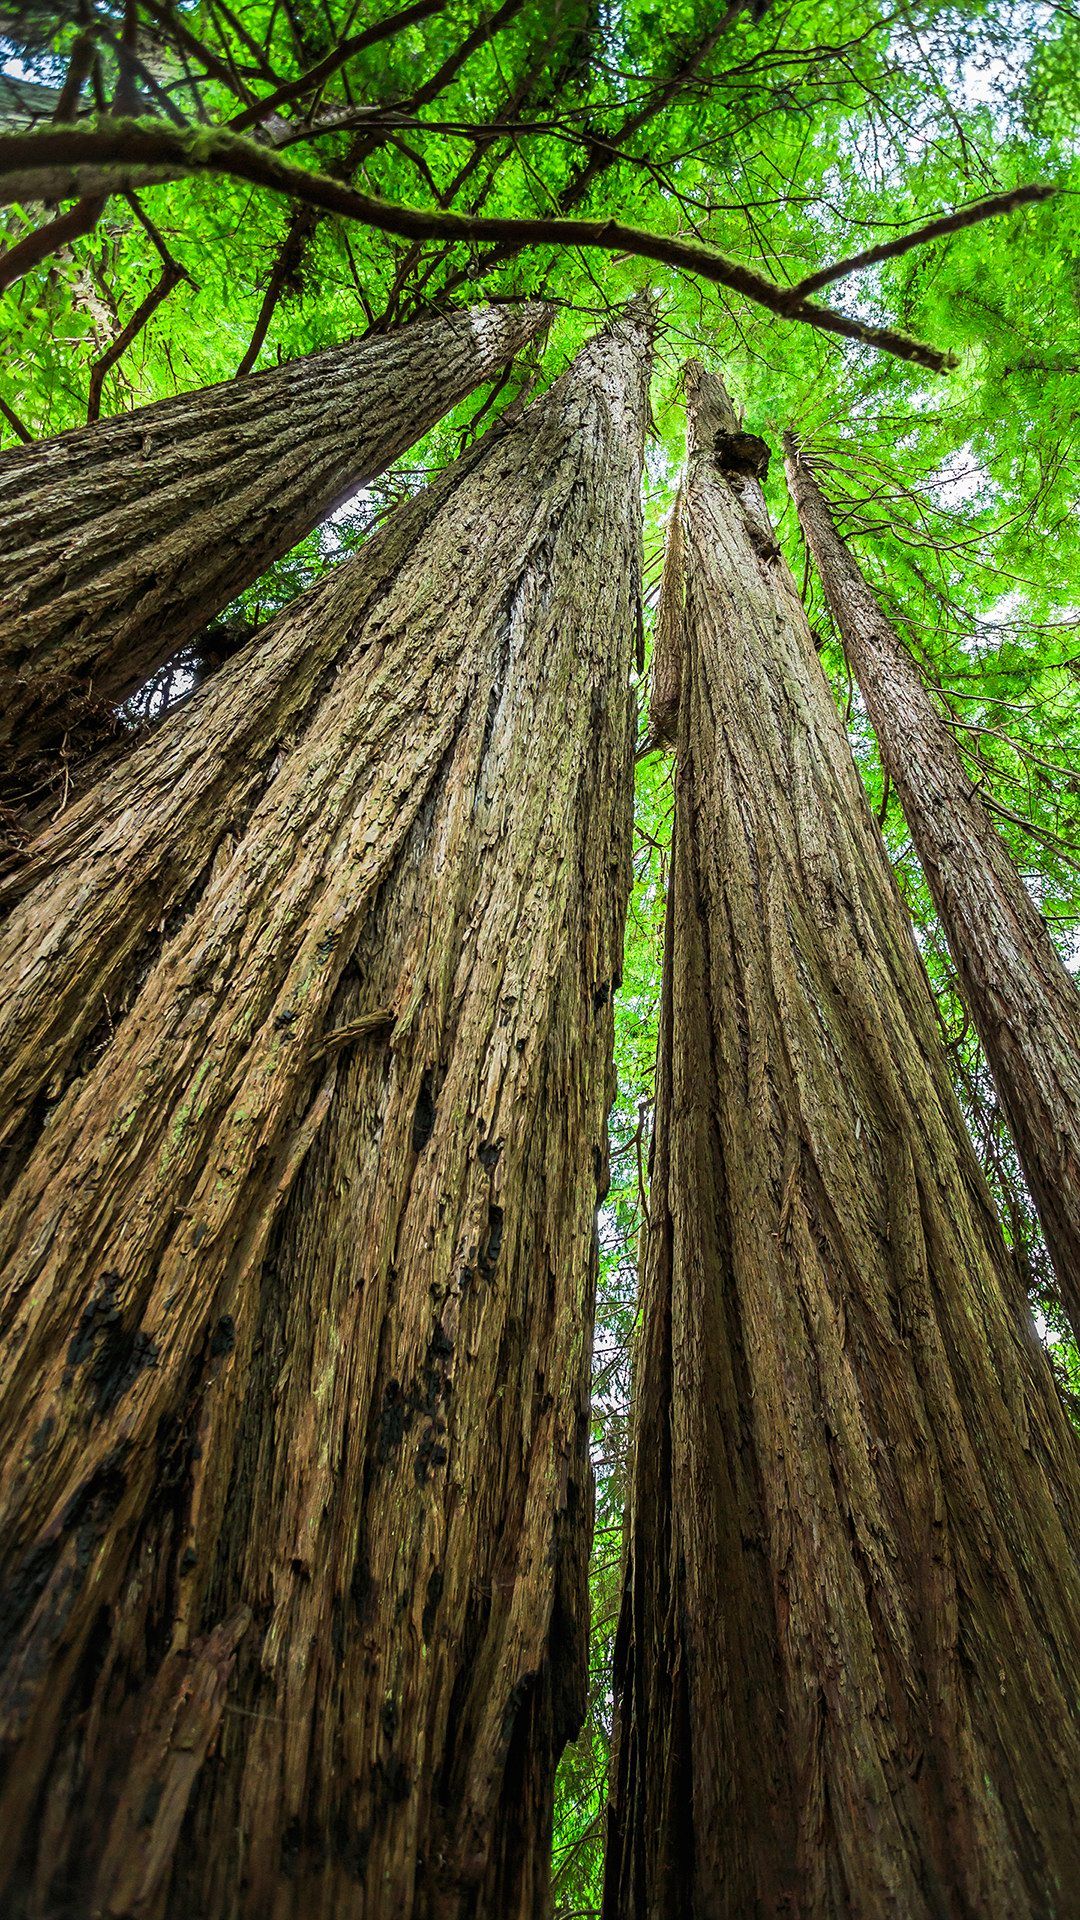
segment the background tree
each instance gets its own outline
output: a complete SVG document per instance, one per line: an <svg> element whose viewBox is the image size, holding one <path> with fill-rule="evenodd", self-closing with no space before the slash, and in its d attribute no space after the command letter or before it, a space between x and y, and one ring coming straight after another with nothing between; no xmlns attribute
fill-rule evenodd
<svg viewBox="0 0 1080 1920"><path fill-rule="evenodd" d="M965 767L954 739L904 646L884 614L839 533L808 463L789 436L786 465L802 528L906 818L956 965L962 995L980 1035L1040 1216L1073 1336L1080 1334L1080 997Z"/></svg>

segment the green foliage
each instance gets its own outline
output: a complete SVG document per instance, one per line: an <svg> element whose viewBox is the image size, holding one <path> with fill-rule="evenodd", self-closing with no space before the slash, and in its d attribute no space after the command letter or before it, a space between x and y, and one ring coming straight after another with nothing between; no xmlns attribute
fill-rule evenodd
<svg viewBox="0 0 1080 1920"><path fill-rule="evenodd" d="M479 0L454 0L358 54L254 129L293 159L397 202L514 217L565 211L612 218L711 245L784 285L983 195L1042 179L1059 189L1049 202L954 234L837 281L826 297L854 320L900 328L960 357L947 379L768 312L748 298L639 259L542 245L523 253L405 241L326 215L282 264L294 212L283 199L228 178L197 177L112 196L92 232L50 254L1 294L3 437L61 431L84 421L91 369L174 263L183 271L103 381L105 414L234 375L271 289L261 366L454 301L544 292L558 307L542 358L460 408L374 488L247 593L234 613L263 620L367 534L377 517L532 386L555 376L601 316L637 289L653 289L661 318L647 473L646 582L654 593L665 521L683 453L679 366L692 353L722 369L750 427L777 446L784 426L798 430L860 558L906 634L1070 966L1080 917L1080 543L1077 538L1077 446L1080 435L1080 26L1074 14L1034 0L987 0L966 9L926 0L894 10L867 0L779 0L723 16L713 0L540 0L483 11ZM593 1678L587 1726L562 1769L555 1848L557 1905L563 1920L596 1912L607 1755L610 1650L617 1609L637 1243L644 1212L671 794L669 764L659 754L640 764L634 891L616 1020L618 1092L612 1119L612 1186L603 1210L593 1440L598 1489ZM393 11L389 0L189 1L145 6L129 72L138 111L218 128ZM884 786L874 742L808 570L810 617L926 958L961 1098L1065 1385L1080 1391L1080 1363L1055 1311L1045 1251L896 799ZM0 15L11 98L0 92L6 130L51 112L80 33L75 10L33 2ZM82 112L121 98L123 11L101 5ZM800 580L805 559L776 458L768 486L782 541ZM42 227L43 208L22 204L3 216L8 243Z"/></svg>
<svg viewBox="0 0 1080 1920"><path fill-rule="evenodd" d="M600 1215L600 1266L593 1384L592 1449L597 1499L591 1585L593 1612L588 1713L582 1734L562 1764L553 1867L558 1913L590 1912L597 1896L603 1845L611 1703L612 1653L620 1603L622 1527L626 1490L632 1336L635 1318L637 1248L646 1215L652 1094L659 1008L664 908L673 801L670 765L656 754L642 763L637 785L633 882L622 985L615 1004L617 1087L610 1128L611 1185Z"/></svg>

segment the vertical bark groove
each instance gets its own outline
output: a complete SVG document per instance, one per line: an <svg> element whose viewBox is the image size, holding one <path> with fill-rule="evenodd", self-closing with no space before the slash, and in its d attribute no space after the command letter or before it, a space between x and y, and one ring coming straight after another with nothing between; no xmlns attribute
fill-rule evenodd
<svg viewBox="0 0 1080 1920"><path fill-rule="evenodd" d="M750 1915L955 1920L1070 1915L1080 1880L1076 1439L1061 1408L948 1081L927 983L790 575L776 549L759 484L762 448L746 445L719 382L689 373L693 436L682 505L681 566L663 590L681 598L676 808L648 1240L643 1261L628 1565L616 1657L616 1733L604 1920L743 1920Z"/></svg>
<svg viewBox="0 0 1080 1920"><path fill-rule="evenodd" d="M650 324L634 311L591 345L517 427L493 435L459 478L386 534L298 611L338 632L335 671L198 892L102 1055L64 1096L26 1162L0 1218L7 1281L0 1371L3 1525L12 1608L0 1687L7 1763L5 1832L26 1835L14 1892L18 1915L94 1912L164 1916L530 1916L544 1909L554 1761L583 1709L591 1491L587 1439L596 1197L611 1084L610 985L618 969L628 880L633 728L630 677L640 580L640 476ZM195 1766L161 1760L196 1692Z"/></svg>
<svg viewBox="0 0 1080 1920"><path fill-rule="evenodd" d="M354 490L383 469L479 383L494 376L540 327L545 309L531 306L476 308L359 341L0 454L5 588L0 605L0 739L13 781L27 755L56 747L88 703L114 703L132 690Z"/></svg>
<svg viewBox="0 0 1080 1920"><path fill-rule="evenodd" d="M786 469L802 527L916 846L958 972L960 991L980 1036L1044 1230L1064 1306L1075 1335L1080 1340L1080 996L965 767L955 741L923 682L916 664L885 615L836 528L817 483L788 435Z"/></svg>

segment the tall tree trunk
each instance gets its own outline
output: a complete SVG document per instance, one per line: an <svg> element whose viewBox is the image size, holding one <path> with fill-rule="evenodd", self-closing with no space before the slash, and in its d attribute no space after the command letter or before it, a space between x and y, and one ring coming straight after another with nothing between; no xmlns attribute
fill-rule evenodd
<svg viewBox="0 0 1080 1920"><path fill-rule="evenodd" d="M544 1911L554 1761L583 1709L591 1500L587 1421L597 1192L603 1183L612 1037L610 1003L628 887L633 722L629 678L639 584L639 486L649 349L647 315L630 312L527 412L405 513L300 609L296 623L319 654L296 737L236 781L243 819L225 828L129 1014L50 1119L0 1217L5 1276L0 1375L6 1622L0 1690L8 1767L2 1819L17 1915L233 1916L530 1916Z"/></svg>
<svg viewBox="0 0 1080 1920"><path fill-rule="evenodd" d="M4 590L0 605L0 751L8 762L9 792L28 757L56 747L91 704L115 703L134 688L363 482L382 470L473 388L493 375L537 332L546 311L536 303L518 307L475 308L363 340L0 454L0 511L4 524Z"/></svg>
<svg viewBox="0 0 1080 1920"><path fill-rule="evenodd" d="M616 1656L616 1743L605 1920L745 1920L752 1915L908 1920L1040 1920L1073 1914L1080 1879L1076 1438L1061 1408L951 1090L925 977L793 584L771 532L758 479L762 444L739 432L721 386L691 370L692 444L681 510L681 561L663 589L681 650L675 825L649 1225L644 1259L628 1567Z"/></svg>
<svg viewBox="0 0 1080 1920"><path fill-rule="evenodd" d="M227 858L274 773L277 762L309 725L311 712L352 650L362 621L377 608L411 554L425 542L427 526L451 500L502 434L498 427L418 497L404 504L350 562L321 580L257 634L191 700L26 848L18 866L0 886L0 979L7 989L0 997L0 1193L6 1192L72 1079L87 1071L110 1041L161 951L204 888L212 863Z"/></svg>
<svg viewBox="0 0 1080 1920"><path fill-rule="evenodd" d="M785 439L789 484L848 659L864 697L886 767L900 800L957 969L960 991L981 1039L1045 1233L1066 1313L1080 1341L1080 996L968 773L952 733L928 692L913 659L885 615L838 532L819 488L789 434Z"/></svg>

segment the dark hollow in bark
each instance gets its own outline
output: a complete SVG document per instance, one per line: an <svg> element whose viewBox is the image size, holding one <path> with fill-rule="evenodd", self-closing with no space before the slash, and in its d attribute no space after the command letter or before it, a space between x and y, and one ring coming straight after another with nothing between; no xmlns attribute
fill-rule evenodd
<svg viewBox="0 0 1080 1920"><path fill-rule="evenodd" d="M330 688L363 618L376 609L425 533L432 516L448 503L500 433L496 431L418 497L402 506L346 567L324 578L242 647L188 703L27 848L21 864L0 887L0 903L10 910L0 930L0 978L8 988L0 1000L0 1192L8 1187L66 1088L107 1046L159 953L199 897L214 862L227 858L283 756L310 728L312 710ZM341 611L347 591L349 619Z"/></svg>
<svg viewBox="0 0 1080 1920"><path fill-rule="evenodd" d="M196 632L366 480L381 471L472 389L495 374L537 332L546 310L534 304L461 311L319 353L241 380L227 382L0 454L0 515L3 592L0 601L0 746L8 795L19 791L19 768L88 725L136 688Z"/></svg>
<svg viewBox="0 0 1080 1920"><path fill-rule="evenodd" d="M628 1561L616 1656L616 1733L604 1920L841 1920L1065 1920L1080 1884L1076 1438L1060 1405L949 1083L927 982L790 574L775 551L758 482L717 465L714 430L734 422L722 388L699 371L691 377L692 443L681 509L681 565L664 583L682 644L675 822L648 1239L643 1260Z"/></svg>
<svg viewBox="0 0 1080 1920"><path fill-rule="evenodd" d="M789 435L786 443L788 483L845 650L867 706L884 761L903 808L957 969L960 991L984 1048L1039 1215L1072 1331L1080 1340L1080 994L1060 959L1045 925L965 768L956 741L921 678L917 665L884 613L837 529L819 488Z"/></svg>
<svg viewBox="0 0 1080 1920"><path fill-rule="evenodd" d="M255 656L274 726L297 676L308 694L272 750L222 773L234 661L183 716L193 768L206 747L202 863L132 1009L51 1116L1 1214L0 1408L4 1621L0 1691L7 1782L1 1812L14 1915L328 1919L531 1920L546 1904L554 1762L584 1707L591 1507L588 1414L597 1194L605 1182L605 1123L612 1092L612 1002L629 880L633 721L630 681L640 590L640 485L650 326L633 311L592 344L517 426L496 431L275 627ZM183 752L167 727L138 775L153 790L152 755ZM117 867L138 807L112 821Z"/></svg>

